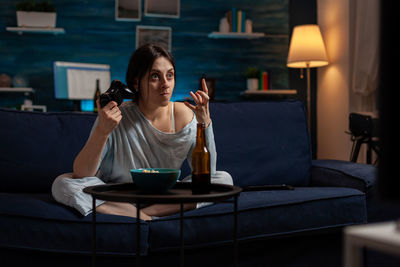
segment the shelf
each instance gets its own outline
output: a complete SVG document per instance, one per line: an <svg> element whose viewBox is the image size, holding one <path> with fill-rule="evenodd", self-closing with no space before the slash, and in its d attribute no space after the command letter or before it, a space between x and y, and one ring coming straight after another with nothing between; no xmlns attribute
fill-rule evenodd
<svg viewBox="0 0 400 267"><path fill-rule="evenodd" d="M66 31L62 28L52 28L34 27L6 27L6 30L11 32L15 32L21 35L24 33L30 33L49 34L53 34L55 35L60 34L64 34L65 32Z"/></svg>
<svg viewBox="0 0 400 267"><path fill-rule="evenodd" d="M0 87L0 94L1 92L8 93L34 93L34 89L33 88L23 87Z"/></svg>
<svg viewBox="0 0 400 267"><path fill-rule="evenodd" d="M209 36L207 37L212 38L218 39L222 38L239 39L250 39L261 38L265 36L265 34L263 33L259 33L255 32L251 33L233 32L224 33L218 32L213 32L207 35Z"/></svg>
<svg viewBox="0 0 400 267"><path fill-rule="evenodd" d="M247 90L242 93L245 95L295 95L297 94L297 90L285 89L271 89L267 90Z"/></svg>

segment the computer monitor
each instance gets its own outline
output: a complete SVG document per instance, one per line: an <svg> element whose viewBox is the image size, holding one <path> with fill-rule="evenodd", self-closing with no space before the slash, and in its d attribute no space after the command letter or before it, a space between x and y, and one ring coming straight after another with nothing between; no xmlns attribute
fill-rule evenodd
<svg viewBox="0 0 400 267"><path fill-rule="evenodd" d="M55 99L82 100L93 100L96 88L96 80L99 79L100 92L103 93L107 90L110 85L111 80L110 73L110 65L104 64L95 64L87 63L69 62L56 61L53 66L54 74Z"/></svg>

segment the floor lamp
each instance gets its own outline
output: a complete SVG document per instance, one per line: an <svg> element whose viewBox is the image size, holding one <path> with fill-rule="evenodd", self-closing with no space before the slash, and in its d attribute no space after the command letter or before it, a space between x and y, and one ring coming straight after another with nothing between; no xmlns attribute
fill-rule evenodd
<svg viewBox="0 0 400 267"><path fill-rule="evenodd" d="M307 25L300 25L294 27L290 43L289 52L287 62L287 67L292 68L306 68L307 72L307 97L308 119L309 130L311 128L311 99L310 76L310 68L319 67L328 65L328 60L325 47L320 30L318 25L309 24ZM301 78L303 78L302 71L301 69Z"/></svg>

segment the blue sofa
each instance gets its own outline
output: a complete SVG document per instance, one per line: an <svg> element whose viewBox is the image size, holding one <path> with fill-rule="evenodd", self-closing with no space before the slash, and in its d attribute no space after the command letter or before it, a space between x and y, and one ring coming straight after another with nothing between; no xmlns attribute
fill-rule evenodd
<svg viewBox="0 0 400 267"><path fill-rule="evenodd" d="M366 223L378 208L371 207L376 170L374 166L334 160L312 160L306 114L301 101L281 101L218 103L210 104L218 156L217 169L227 171L233 176L234 184L245 189L240 195L238 208L239 266L263 266L267 262L272 266L285 266L291 262L299 266L310 266L310 258L316 263L320 260L327 266L341 264L340 239L342 226ZM94 114L71 112L25 112L0 108L0 256L5 266L18 266L28 263L39 263L43 266L86 266L90 264L92 215L83 217L75 210L57 203L52 197L50 191L53 180L61 173L71 172L73 160L85 142L95 118ZM184 224L187 266L212 265L204 254L211 256L216 266L231 266L233 226L232 203L217 203L210 206L186 212ZM97 218L99 266L133 263L136 252L136 219L120 216L98 214ZM165 260L171 260L170 266L177 266L179 253L179 215L173 215L148 222L141 221L141 254L146 266L165 264ZM245 190L251 186L263 186L273 184L284 184L295 186L295 190ZM182 178L190 172L186 162L182 167Z"/></svg>

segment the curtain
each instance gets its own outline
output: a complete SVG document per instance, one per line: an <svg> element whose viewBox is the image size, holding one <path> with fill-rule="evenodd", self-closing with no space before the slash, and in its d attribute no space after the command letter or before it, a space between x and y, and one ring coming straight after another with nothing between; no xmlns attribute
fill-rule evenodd
<svg viewBox="0 0 400 267"><path fill-rule="evenodd" d="M351 0L350 13L351 17L350 44L351 55L353 55L352 62L352 72L351 83L352 93L351 110L361 112L377 112L377 91L379 75L379 51L380 29L380 0Z"/></svg>

